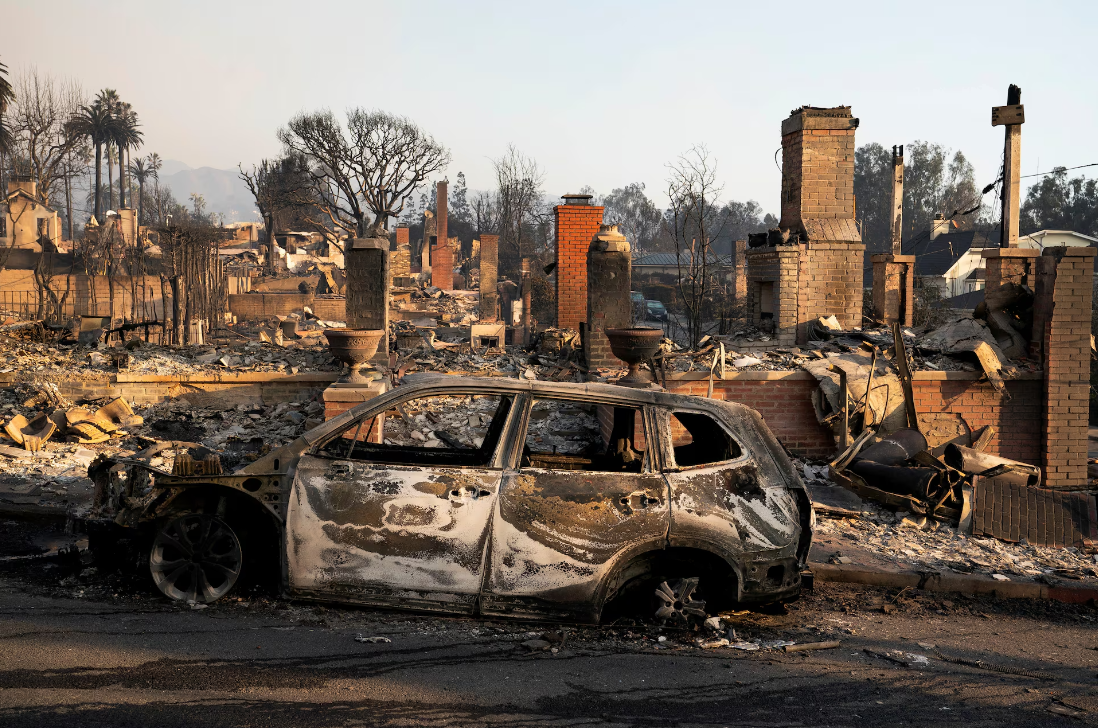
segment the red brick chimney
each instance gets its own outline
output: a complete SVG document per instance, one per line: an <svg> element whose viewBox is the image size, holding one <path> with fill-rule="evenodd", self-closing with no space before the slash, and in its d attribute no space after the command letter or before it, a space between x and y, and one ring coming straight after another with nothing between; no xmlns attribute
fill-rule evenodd
<svg viewBox="0 0 1098 728"><path fill-rule="evenodd" d="M591 205L591 195L569 194L563 196L564 204L555 207L556 250L556 267L557 327L579 329L579 323L587 321L587 252L593 238L599 230L602 223L604 207Z"/></svg>

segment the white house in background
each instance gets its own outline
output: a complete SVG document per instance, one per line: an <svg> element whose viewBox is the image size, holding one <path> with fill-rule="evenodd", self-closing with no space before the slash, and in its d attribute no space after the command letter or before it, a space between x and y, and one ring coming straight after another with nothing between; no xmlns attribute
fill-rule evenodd
<svg viewBox="0 0 1098 728"><path fill-rule="evenodd" d="M935 219L929 234L903 244L903 254L916 256L915 273L922 285L933 285L939 288L943 298L951 298L982 290L985 285L985 260L982 255L984 249L999 247L999 231L952 231L950 220ZM1071 231L1043 230L1019 237L1019 247L1040 250L1050 247L1098 247L1098 238Z"/></svg>

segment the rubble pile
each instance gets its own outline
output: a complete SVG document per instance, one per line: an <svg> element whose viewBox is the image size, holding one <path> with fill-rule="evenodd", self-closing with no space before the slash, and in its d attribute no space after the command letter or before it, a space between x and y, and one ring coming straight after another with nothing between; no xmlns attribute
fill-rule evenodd
<svg viewBox="0 0 1098 728"><path fill-rule="evenodd" d="M227 372L279 372L295 374L301 371L338 371L340 366L329 354L326 343L319 335L298 340L286 340L283 345L252 340L235 339L203 346L172 347L148 343L135 339L112 346L102 345L96 348L34 343L13 344L0 353L0 374L9 374L20 382L47 381L58 382L68 379L98 379L121 371L154 375L186 375Z"/></svg>
<svg viewBox="0 0 1098 728"><path fill-rule="evenodd" d="M0 390L4 440L0 444L0 487L4 499L37 505L75 507L78 511L89 506L93 487L87 475L88 466L100 455L125 458L142 456L153 467L171 472L177 457L187 454L198 461L216 453L226 470L233 470L296 438L323 420L323 405L317 401L295 401L266 406L257 402L225 407L196 406L185 396L158 404L131 408L121 398L100 406L77 406L49 394L49 386L37 387L21 384ZM51 432L30 448L11 437L12 423L26 422L33 428L44 420L54 426Z"/></svg>
<svg viewBox="0 0 1098 728"><path fill-rule="evenodd" d="M394 296L392 306L398 310L404 312L416 312L437 316L441 324L465 326L478 322L479 306L478 297L471 292L467 295L449 293L435 286L422 283L420 285L407 289L407 303L401 303L400 299L405 296Z"/></svg>
<svg viewBox="0 0 1098 728"><path fill-rule="evenodd" d="M447 441L462 447L477 448L481 447L499 403L499 397L480 396L440 396L418 399L397 408L398 417L387 421L385 427L385 443L389 445L441 448Z"/></svg>

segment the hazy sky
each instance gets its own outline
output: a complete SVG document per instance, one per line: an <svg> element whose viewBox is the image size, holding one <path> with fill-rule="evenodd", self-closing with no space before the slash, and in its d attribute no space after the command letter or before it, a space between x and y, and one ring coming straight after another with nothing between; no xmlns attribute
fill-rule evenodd
<svg viewBox="0 0 1098 728"><path fill-rule="evenodd" d="M781 175L774 162L782 119L797 105L850 105L861 120L856 142L909 143L920 138L964 151L974 164L979 185L992 180L1001 159L1003 131L990 126L990 106L1004 104L1008 83L1020 84L1026 109L1022 153L1023 173L1098 161L1098 82L1095 77L1096 2L805 2L540 2L275 2L72 2L0 0L6 27L29 30L3 33L0 56L14 74L27 66L78 79L89 93L113 86L141 115L148 150L197 166L230 168L278 153L275 130L301 109L374 107L409 116L452 150L451 180L463 170L472 188L491 187L490 159L501 155L509 141L542 163L549 193L560 194L590 185L600 192L641 180L659 205L665 202L666 163L696 143L706 143L717 160L727 199L754 199L776 213Z"/></svg>

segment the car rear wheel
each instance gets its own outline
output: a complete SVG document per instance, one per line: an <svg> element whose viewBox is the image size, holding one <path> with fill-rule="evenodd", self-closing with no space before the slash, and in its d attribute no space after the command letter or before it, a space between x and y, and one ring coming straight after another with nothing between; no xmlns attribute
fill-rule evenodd
<svg viewBox="0 0 1098 728"><path fill-rule="evenodd" d="M687 623L692 618L706 619L705 601L694 599L694 593L698 586L700 579L695 577L661 582L655 591L656 608L655 617L668 622Z"/></svg>
<svg viewBox="0 0 1098 728"><path fill-rule="evenodd" d="M229 592L240 577L243 561L240 539L228 524L216 516L200 513L192 513L180 516L166 523L156 535L150 554L150 570L155 583L163 594L173 600L202 603L214 602Z"/></svg>

